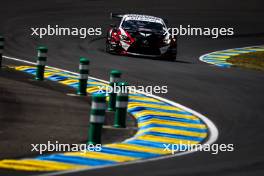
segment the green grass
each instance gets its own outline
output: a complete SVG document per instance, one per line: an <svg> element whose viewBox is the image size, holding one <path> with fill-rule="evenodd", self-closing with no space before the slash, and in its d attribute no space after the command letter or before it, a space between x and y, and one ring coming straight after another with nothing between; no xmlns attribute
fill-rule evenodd
<svg viewBox="0 0 264 176"><path fill-rule="evenodd" d="M264 51L258 51L260 52L255 52L243 54L241 54L237 56L231 56L228 60L227 58L227 62L231 63L235 66L257 70L261 70L264 71Z"/></svg>

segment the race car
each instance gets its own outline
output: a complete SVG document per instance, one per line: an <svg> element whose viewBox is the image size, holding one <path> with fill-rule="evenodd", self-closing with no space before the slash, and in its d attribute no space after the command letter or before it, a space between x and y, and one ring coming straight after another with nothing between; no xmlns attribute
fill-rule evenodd
<svg viewBox="0 0 264 176"><path fill-rule="evenodd" d="M167 59L174 60L176 59L177 51L177 39L172 36L169 32L163 19L156 17L147 15L133 14L115 14L111 13L111 19L115 18L118 19L117 25L111 24L107 32L106 43L106 52L123 55L129 55L165 58Z"/></svg>

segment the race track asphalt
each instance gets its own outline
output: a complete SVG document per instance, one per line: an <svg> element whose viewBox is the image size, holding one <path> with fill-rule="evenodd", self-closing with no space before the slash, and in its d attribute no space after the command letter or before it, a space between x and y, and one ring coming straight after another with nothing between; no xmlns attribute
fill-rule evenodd
<svg viewBox="0 0 264 176"><path fill-rule="evenodd" d="M264 76L263 72L239 69L240 68L223 69L197 61L199 56L212 51L254 45L263 44L264 38L264 3L260 0L243 1L235 0L224 0L218 1L206 0L198 1L194 0L174 1L165 0L125 1L117 0L109 1L103 0L99 1L85 0L48 0L41 2L30 0L23 1L3 0L0 7L0 30L7 38L7 49L5 54L16 57L33 61L36 54L35 49L36 45L41 44L47 45L49 49L48 60L49 65L73 71L77 70L79 57L83 56L91 58L91 74L97 78L108 79L108 71L114 68L124 71L124 77L130 84L141 85L168 85L169 93L160 96L176 101L205 115L215 123L220 133L217 143L233 143L235 147L235 152L222 152L216 155L205 152L199 152L189 155L145 163L87 171L73 175L124 175L129 176L140 175L144 176L169 175L242 175L264 175L263 129L264 97ZM179 56L176 62L110 55L104 52L104 39L94 37L83 39L76 37L57 37L51 36L40 39L31 36L30 28L56 24L68 27L74 26L79 27L101 27L105 30L110 22L109 17L110 12L129 13L144 13L168 18L170 27L176 27L180 24L188 24L206 27L234 27L236 36L213 39L206 37L180 37L178 43Z"/></svg>

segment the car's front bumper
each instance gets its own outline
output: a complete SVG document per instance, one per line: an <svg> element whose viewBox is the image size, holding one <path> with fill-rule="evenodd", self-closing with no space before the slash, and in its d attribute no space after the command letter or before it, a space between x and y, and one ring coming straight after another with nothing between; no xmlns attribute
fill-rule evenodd
<svg viewBox="0 0 264 176"><path fill-rule="evenodd" d="M133 44L129 46L125 49L120 42L111 42L110 45L110 51L113 51L117 53L118 54L125 55L129 55L147 57L165 57L163 58L172 57L176 57L177 53L177 48L175 44L174 46L168 45L159 46L147 47L142 47L137 45L133 45Z"/></svg>

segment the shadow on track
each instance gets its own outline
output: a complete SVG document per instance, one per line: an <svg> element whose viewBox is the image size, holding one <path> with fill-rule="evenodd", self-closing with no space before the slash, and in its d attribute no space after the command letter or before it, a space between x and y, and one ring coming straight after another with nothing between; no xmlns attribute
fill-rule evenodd
<svg viewBox="0 0 264 176"><path fill-rule="evenodd" d="M129 55L125 55L111 54L106 52L105 49L101 48L99 48L98 51L107 55L112 56L116 56L121 58L122 57L126 57L138 59L156 60L159 61L170 62L174 63L173 62L185 64L192 64L192 62L191 62L180 60L177 58L174 60L167 59L156 57L139 56Z"/></svg>

